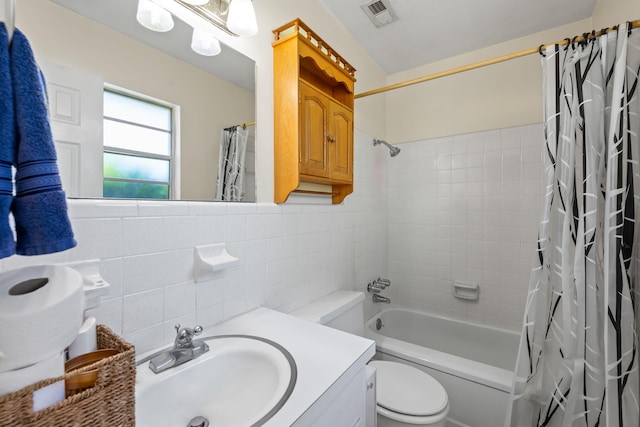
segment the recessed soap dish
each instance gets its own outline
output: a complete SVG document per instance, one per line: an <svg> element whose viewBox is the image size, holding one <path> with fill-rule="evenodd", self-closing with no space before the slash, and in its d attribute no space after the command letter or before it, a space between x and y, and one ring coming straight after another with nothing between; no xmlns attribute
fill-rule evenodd
<svg viewBox="0 0 640 427"><path fill-rule="evenodd" d="M239 259L229 254L226 250L226 246L223 242L218 244L213 244L196 246L194 252L194 276L195 282L211 279L216 273L239 264Z"/></svg>
<svg viewBox="0 0 640 427"><path fill-rule="evenodd" d="M476 283L468 283L456 281L453 285L453 295L457 298L473 301L479 300L479 285Z"/></svg>

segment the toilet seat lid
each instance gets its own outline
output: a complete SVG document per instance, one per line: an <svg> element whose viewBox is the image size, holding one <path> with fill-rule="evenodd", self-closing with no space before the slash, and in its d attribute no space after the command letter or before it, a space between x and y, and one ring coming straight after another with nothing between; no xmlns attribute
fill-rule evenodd
<svg viewBox="0 0 640 427"><path fill-rule="evenodd" d="M375 360L368 364L376 369L377 393L377 404L391 411L412 416L427 416L436 414L447 408L448 398L446 391L442 385L430 375L416 368L396 362L382 361Z"/></svg>

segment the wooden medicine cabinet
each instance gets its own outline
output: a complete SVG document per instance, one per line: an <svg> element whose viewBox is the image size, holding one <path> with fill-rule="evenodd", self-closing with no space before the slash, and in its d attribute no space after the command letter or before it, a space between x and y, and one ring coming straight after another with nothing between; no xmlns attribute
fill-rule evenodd
<svg viewBox="0 0 640 427"><path fill-rule="evenodd" d="M353 190L353 117L355 69L300 20L297 19L273 31L276 37L273 43L274 67L274 133L275 203L284 203L292 192L331 195L333 204L342 202Z"/></svg>

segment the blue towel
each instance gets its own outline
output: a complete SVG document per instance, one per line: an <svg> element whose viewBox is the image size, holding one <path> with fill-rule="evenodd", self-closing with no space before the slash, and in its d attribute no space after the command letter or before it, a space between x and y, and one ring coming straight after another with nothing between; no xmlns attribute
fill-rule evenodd
<svg viewBox="0 0 640 427"><path fill-rule="evenodd" d="M0 23L0 259L15 254L15 244L14 235L9 224L9 214L13 196L12 167L14 163L15 143L15 132L13 98L11 84L7 33L4 23Z"/></svg>
<svg viewBox="0 0 640 427"><path fill-rule="evenodd" d="M16 253L23 255L38 255L61 251L77 246L68 216L65 193L63 192L57 164L56 154L48 117L44 79L37 65L28 40L20 30L15 29L9 51L12 87L14 97L15 119L17 126L16 174L15 178L16 192L12 207L16 226L17 242Z"/></svg>

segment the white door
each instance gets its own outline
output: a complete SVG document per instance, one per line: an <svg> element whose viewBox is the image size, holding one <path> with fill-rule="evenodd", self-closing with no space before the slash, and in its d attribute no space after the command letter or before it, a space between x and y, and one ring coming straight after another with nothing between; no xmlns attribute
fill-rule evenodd
<svg viewBox="0 0 640 427"><path fill-rule="evenodd" d="M104 82L101 77L92 75L51 63L40 64L47 83L50 122L58 158L58 164L64 189L68 197L103 197L103 98Z"/></svg>

